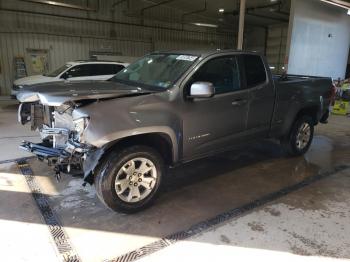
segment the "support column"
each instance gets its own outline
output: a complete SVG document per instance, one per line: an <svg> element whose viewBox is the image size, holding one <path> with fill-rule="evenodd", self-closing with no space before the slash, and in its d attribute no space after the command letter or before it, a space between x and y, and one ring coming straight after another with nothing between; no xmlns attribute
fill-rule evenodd
<svg viewBox="0 0 350 262"><path fill-rule="evenodd" d="M240 7L239 22L238 39L237 44L237 48L238 50L242 50L243 46L243 42L244 26L245 13L246 5L246 0L240 0Z"/></svg>

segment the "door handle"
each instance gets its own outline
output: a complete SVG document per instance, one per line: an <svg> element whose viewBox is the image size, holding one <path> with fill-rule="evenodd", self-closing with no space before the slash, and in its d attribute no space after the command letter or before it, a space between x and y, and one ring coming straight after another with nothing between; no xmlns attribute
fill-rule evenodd
<svg viewBox="0 0 350 262"><path fill-rule="evenodd" d="M244 104L248 101L243 99L242 99L238 99L231 102L232 106L239 106Z"/></svg>

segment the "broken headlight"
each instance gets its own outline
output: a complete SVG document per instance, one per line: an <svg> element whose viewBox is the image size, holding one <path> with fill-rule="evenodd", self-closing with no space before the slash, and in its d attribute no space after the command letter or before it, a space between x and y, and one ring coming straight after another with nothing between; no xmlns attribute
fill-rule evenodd
<svg viewBox="0 0 350 262"><path fill-rule="evenodd" d="M89 121L89 117L84 117L77 119L73 120L75 128L75 132L76 130L78 140L81 141L82 136L84 132L88 125Z"/></svg>

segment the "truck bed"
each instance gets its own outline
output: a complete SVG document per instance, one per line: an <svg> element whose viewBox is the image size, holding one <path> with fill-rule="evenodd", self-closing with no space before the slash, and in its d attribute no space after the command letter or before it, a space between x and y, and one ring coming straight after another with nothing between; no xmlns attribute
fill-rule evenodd
<svg viewBox="0 0 350 262"><path fill-rule="evenodd" d="M332 79L327 77L314 76L302 75L284 74L273 74L272 76L274 81L281 82L294 82L296 81L301 82L299 81L313 80L328 79L326 80Z"/></svg>
<svg viewBox="0 0 350 262"><path fill-rule="evenodd" d="M272 136L278 137L280 134L284 134L294 120L293 116L302 108L308 108L315 111L315 124L317 124L324 115L329 113L328 108L331 102L332 96L332 79L325 77L294 75L273 75L273 78L276 91L276 99L274 113L271 126Z"/></svg>

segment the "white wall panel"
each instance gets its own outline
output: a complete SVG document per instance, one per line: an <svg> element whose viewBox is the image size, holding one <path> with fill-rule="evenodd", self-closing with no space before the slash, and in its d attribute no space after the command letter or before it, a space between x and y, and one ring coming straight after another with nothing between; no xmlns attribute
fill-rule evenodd
<svg viewBox="0 0 350 262"><path fill-rule="evenodd" d="M268 33L266 51L266 55L268 62L270 66L276 68L271 70L274 73L280 73L284 71L284 64L286 52L286 48L288 29L288 25L286 24L279 24L281 25L279 25L269 26Z"/></svg>
<svg viewBox="0 0 350 262"><path fill-rule="evenodd" d="M344 78L345 74L348 57L350 41L350 17L345 9L324 3L320 1L311 0L307 1L295 0L293 2L294 6L292 30L288 66L288 73L295 74L313 75L320 76L326 76L336 78Z"/></svg>

